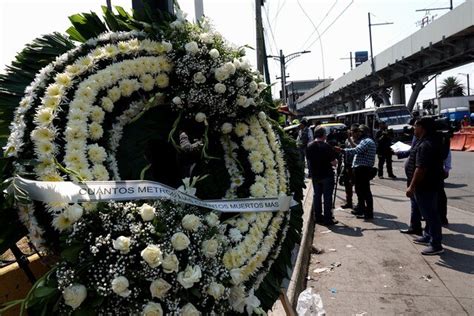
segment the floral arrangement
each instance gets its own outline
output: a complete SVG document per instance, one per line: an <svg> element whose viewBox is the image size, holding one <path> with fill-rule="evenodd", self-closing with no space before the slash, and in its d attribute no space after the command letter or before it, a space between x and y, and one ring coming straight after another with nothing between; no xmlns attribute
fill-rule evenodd
<svg viewBox="0 0 474 316"><path fill-rule="evenodd" d="M205 20L198 25L189 23L181 12L169 20L160 20L160 28L151 28L149 21L137 22L119 8L119 16L106 11L105 20L112 26L111 20L134 24L133 31L112 30L88 38L77 28L71 34L83 39L83 43L57 57L40 70L25 92L15 112L8 141L4 149L14 168L12 174L44 181L88 181L150 179L178 187L177 180L185 183L180 189L204 199L276 197L296 193L295 199L301 198L302 181L293 144L270 117L274 112L267 100L268 90L261 77L244 58L244 49L231 46ZM58 314L142 315L259 314L269 309L277 296L280 283L287 273L289 253L297 239L301 224L301 206L295 207L288 211L221 214L207 209L169 200L130 201L126 202L43 203L23 197L15 202L19 219L28 230L28 237L40 251L59 256L54 268L37 283L22 304L23 308ZM177 155L181 152L177 140L181 129L202 140L201 152L193 157L195 166L190 177L183 179L178 170L162 173L173 166L162 163L176 159L164 149L173 148Z"/></svg>

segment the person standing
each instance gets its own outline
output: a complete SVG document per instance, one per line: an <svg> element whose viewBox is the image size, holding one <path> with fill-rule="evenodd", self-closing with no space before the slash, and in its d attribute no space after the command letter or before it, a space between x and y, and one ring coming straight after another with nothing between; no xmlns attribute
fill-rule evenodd
<svg viewBox="0 0 474 316"><path fill-rule="evenodd" d="M332 199L335 182L333 169L337 164L337 155L335 151L326 141L326 130L322 127L317 127L314 133L315 141L309 144L307 151L307 155L308 163L311 169L313 188L313 198L312 211L315 213L316 223L323 224L329 226L337 224L339 222L333 219L332 206ZM324 213L323 215L322 200L322 196L324 199Z"/></svg>
<svg viewBox="0 0 474 316"><path fill-rule="evenodd" d="M438 191L441 185L443 174L443 160L440 145L434 140L435 126L435 121L430 117L423 117L416 122L414 132L418 140L414 148L410 151L410 155L406 167L406 171L409 185L406 192L407 197L414 197L422 216L425 218L426 223L423 237L414 239L414 243L426 245L429 246L421 251L422 255L434 255L443 253L444 251L441 243L442 239L442 231L439 211L438 206Z"/></svg>
<svg viewBox="0 0 474 316"><path fill-rule="evenodd" d="M343 172L344 176L344 184L346 199L346 203L340 207L344 209L353 208L353 187L354 183L352 166L353 160L353 155L347 154L349 153L344 153L343 157L344 159L344 168ZM359 128L359 124L353 124L348 132L348 136L345 142L345 148L354 148L353 144L357 144L351 131L357 130Z"/></svg>
<svg viewBox="0 0 474 316"><path fill-rule="evenodd" d="M354 155L352 166L354 174L355 189L358 200L358 205L352 213L358 217L367 220L373 219L373 198L370 187L370 181L375 175L373 172L373 167L375 163L376 149L376 143L369 137L370 129L365 125L361 124L358 129L354 130L352 133L358 144L353 143L354 148L349 148L343 149L337 148L337 150L344 150L345 153Z"/></svg>
<svg viewBox="0 0 474 316"><path fill-rule="evenodd" d="M306 151L308 144L312 142L313 140L313 133L309 127L309 123L306 119L302 119L300 123L299 128L297 139L297 143L300 155L300 158L302 162L304 169L305 165ZM311 173L311 169L308 162L308 176L310 179L312 175Z"/></svg>
<svg viewBox="0 0 474 316"><path fill-rule="evenodd" d="M393 178L397 177L393 174L392 163L392 151L391 147L392 143L392 136L390 132L387 128L387 124L382 120L379 124L380 129L376 132L377 149L378 165L378 177L382 179L383 177L383 171L384 163L386 163L388 177Z"/></svg>

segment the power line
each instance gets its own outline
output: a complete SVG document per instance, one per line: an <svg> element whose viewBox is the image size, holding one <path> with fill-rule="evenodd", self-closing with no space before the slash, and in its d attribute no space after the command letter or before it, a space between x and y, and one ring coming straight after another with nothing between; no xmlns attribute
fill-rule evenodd
<svg viewBox="0 0 474 316"><path fill-rule="evenodd" d="M311 48L314 43L321 38L332 25L342 16L345 12L354 2L354 0L352 0L342 11L331 23L313 42L305 49L307 49Z"/></svg>
<svg viewBox="0 0 474 316"><path fill-rule="evenodd" d="M329 9L325 15L319 23L315 28L313 31L308 37L302 45L300 49L304 49L303 48L311 38L314 34L318 30L320 26L325 20L328 16L332 10L336 5L338 1L339 0L336 0L332 6ZM318 35L319 37L319 34Z"/></svg>
<svg viewBox="0 0 474 316"><path fill-rule="evenodd" d="M269 14L266 7L264 6L265 11L264 9L266 20L267 20L268 28L270 31L271 37L273 41L276 51L277 52L278 52L278 47L274 34L272 27L270 23L269 16ZM270 47L271 52L272 50L272 54L277 54L274 52L273 51L271 45ZM265 28L264 29L265 31Z"/></svg>
<svg viewBox="0 0 474 316"><path fill-rule="evenodd" d="M307 13L301 4L299 0L297 0L297 2L300 8L304 14L308 19L312 25L314 29L315 33L316 31L320 39L320 35L318 29L318 28L314 23L311 18ZM325 77L325 70L324 55L322 43L321 39L320 41L321 58L322 62L322 75L324 79Z"/></svg>
<svg viewBox="0 0 474 316"><path fill-rule="evenodd" d="M274 18L273 17L272 24L276 25L276 21L281 11L286 3L286 0L284 0L281 6L282 7L278 7L277 11Z"/></svg>

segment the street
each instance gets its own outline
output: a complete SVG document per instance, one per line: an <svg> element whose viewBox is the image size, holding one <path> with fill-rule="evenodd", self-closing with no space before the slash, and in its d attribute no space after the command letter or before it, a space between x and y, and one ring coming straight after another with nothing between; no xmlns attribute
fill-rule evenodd
<svg viewBox="0 0 474 316"><path fill-rule="evenodd" d="M474 152L466 152L452 151L452 169L449 177L445 182L445 188L448 199L448 205L454 207L470 212L474 212ZM374 178L373 183L380 184L400 190L405 190L406 186L406 178L404 168L405 159L398 159L394 156L393 166L394 174L399 178L395 179L386 178L382 179ZM387 177L386 167L384 167L384 176Z"/></svg>

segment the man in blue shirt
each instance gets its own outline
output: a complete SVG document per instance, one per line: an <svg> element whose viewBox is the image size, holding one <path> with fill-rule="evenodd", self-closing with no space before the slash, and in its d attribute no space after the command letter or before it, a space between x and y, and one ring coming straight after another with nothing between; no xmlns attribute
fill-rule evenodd
<svg viewBox="0 0 474 316"><path fill-rule="evenodd" d="M369 136L370 130L367 126L362 124L355 130L352 133L355 139L358 140L358 144L353 144L354 148L348 148L344 149L338 148L339 151L344 150L347 155L354 155L352 166L354 173L355 190L358 198L358 205L356 209L353 213L359 218L363 218L367 220L373 219L373 198L370 187L370 180L375 176L373 172L373 167L375 163L376 149L376 144Z"/></svg>

